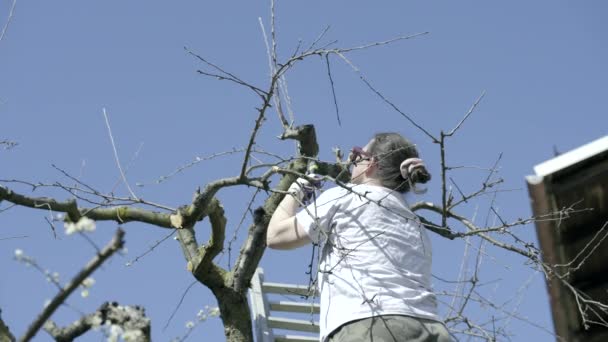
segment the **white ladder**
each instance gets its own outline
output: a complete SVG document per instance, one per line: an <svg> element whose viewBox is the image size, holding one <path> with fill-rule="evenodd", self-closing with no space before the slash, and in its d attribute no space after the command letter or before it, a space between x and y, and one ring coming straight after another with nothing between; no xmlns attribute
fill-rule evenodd
<svg viewBox="0 0 608 342"><path fill-rule="evenodd" d="M318 303L291 301L268 301L268 294L282 295L296 297L309 296L313 295L318 298L316 290L311 290L308 286L276 283L264 282L264 274L262 269L258 267L251 282L251 289L249 293L253 317L253 327L257 342L315 342L319 341L319 322L313 321L313 317L318 317L320 308ZM298 319L276 316L275 312L294 313L298 313L308 319ZM281 335L273 333L273 329L288 330L288 334ZM298 335L292 335L290 331L295 331L301 333ZM302 332L309 333L302 336Z"/></svg>

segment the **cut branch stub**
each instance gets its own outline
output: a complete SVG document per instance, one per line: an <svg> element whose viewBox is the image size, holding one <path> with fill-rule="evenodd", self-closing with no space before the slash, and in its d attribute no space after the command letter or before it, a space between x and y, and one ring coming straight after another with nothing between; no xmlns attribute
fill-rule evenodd
<svg viewBox="0 0 608 342"><path fill-rule="evenodd" d="M317 156L319 149L318 144L316 139L316 135L314 125L309 124L296 127L291 129L287 129L279 138L283 140L288 139L293 139L298 141L298 148L300 156L313 157Z"/></svg>

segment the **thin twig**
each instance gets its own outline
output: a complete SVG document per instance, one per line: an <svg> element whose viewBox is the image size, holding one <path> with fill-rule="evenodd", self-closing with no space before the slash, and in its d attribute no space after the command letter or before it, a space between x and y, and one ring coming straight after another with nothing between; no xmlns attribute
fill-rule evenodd
<svg viewBox="0 0 608 342"><path fill-rule="evenodd" d="M118 155L112 132L107 113L105 108L102 109L102 110L106 125L109 135L113 150L116 163L121 175L123 181L128 190L133 198L137 200L138 198L133 191L130 186L126 178L126 176L122 168Z"/></svg>
<svg viewBox="0 0 608 342"><path fill-rule="evenodd" d="M431 32L423 32L405 36L399 36L388 40L366 44L356 47L347 48L341 49L337 49L340 53L344 53L353 51L366 49L368 48L391 44L398 41L411 39L425 35L429 34Z"/></svg>
<svg viewBox="0 0 608 342"><path fill-rule="evenodd" d="M29 238L29 236L25 235L23 236L15 236L0 238L0 241L7 240L18 239Z"/></svg>
<svg viewBox="0 0 608 342"><path fill-rule="evenodd" d="M189 285L183 293L178 303L172 312L170 316L164 326L162 330L162 332L164 332L177 312L179 308L183 302L186 296L189 291L198 281L195 280Z"/></svg>
<svg viewBox="0 0 608 342"><path fill-rule="evenodd" d="M442 227L447 227L447 212L449 209L447 204L446 173L447 173L446 168L445 143L445 135L442 130L440 133L440 139L438 142L440 150L441 175L441 185L442 207L442 224L441 222Z"/></svg>
<svg viewBox="0 0 608 342"><path fill-rule="evenodd" d="M277 66L277 48L276 35L275 14L275 0L271 0L270 12L271 18L271 31L272 53L272 62L273 66Z"/></svg>
<svg viewBox="0 0 608 342"><path fill-rule="evenodd" d="M45 216L44 218L50 226L53 233L55 239L57 239L57 236L56 229L53 223Z"/></svg>
<svg viewBox="0 0 608 342"><path fill-rule="evenodd" d="M264 103L262 107L258 109L259 114L256 120L255 119L255 124L249 139L240 173L240 178L243 179L246 177L247 166L249 162L250 155L254 145L257 134L262 125L265 118L265 114L267 109L270 105L270 97L272 97L274 93L273 93L272 88L265 98ZM274 81L272 84L274 85Z"/></svg>
<svg viewBox="0 0 608 342"><path fill-rule="evenodd" d="M145 251L145 252L138 256L134 259L126 263L125 266L131 266L145 256L151 252L158 246L176 233L177 230L175 229L161 239L157 241Z"/></svg>
<svg viewBox="0 0 608 342"><path fill-rule="evenodd" d="M286 78L284 74L279 77L277 84L276 94L275 95L278 99L279 104L281 103L280 96L282 95L285 101L288 113L290 117L290 126L294 123L295 119L293 111L291 107L291 99L289 95ZM271 0L271 32L272 54L272 60L273 70L276 70L278 64L277 59L277 50L276 27L276 18L275 14L276 12L275 8L276 2L275 0ZM284 128L288 127L284 125Z"/></svg>
<svg viewBox="0 0 608 342"><path fill-rule="evenodd" d="M199 70L197 72L203 75L214 77L220 80L227 80L246 87L250 89L255 92L258 96L263 97L266 95L266 92L255 86L242 80L231 73L224 70L220 67L215 64L210 62L201 56L193 52L186 47L184 47L185 51L189 54L198 59L207 65L216 70L220 72L220 74L215 74Z"/></svg>
<svg viewBox="0 0 608 342"><path fill-rule="evenodd" d="M143 147L144 143L142 141L129 161L125 166L125 174L128 172L131 165L138 157L140 152ZM122 179L118 178L112 187L109 193L113 193L120 183Z"/></svg>
<svg viewBox="0 0 608 342"><path fill-rule="evenodd" d="M229 155L237 153L245 152L247 150L244 148L237 149L235 147L233 150L215 153L207 156L198 156L194 158L194 160L176 168L175 170L168 174L158 177L155 181L147 183L136 183L136 186L143 187L147 185L158 184L162 183L166 181L170 178L182 172L187 169L192 167L204 161L210 160L218 157L223 156ZM257 153L258 151L253 150Z"/></svg>
<svg viewBox="0 0 608 342"><path fill-rule="evenodd" d="M400 109L373 86L356 66L345 56L340 52L336 54L345 61L358 75L361 80L383 101L405 118L413 125L422 132L426 135L434 142L438 142L438 139L433 136L433 135L412 119L410 115L407 114Z"/></svg>
<svg viewBox="0 0 608 342"><path fill-rule="evenodd" d="M91 245L98 255L101 251L100 249L94 241L90 238L86 232L80 231L79 230L79 235Z"/></svg>
<svg viewBox="0 0 608 342"><path fill-rule="evenodd" d="M461 120L450 132L445 135L447 136L452 136L461 126L468 118L473 112L485 95L485 90L484 90L477 100L473 104L465 115Z"/></svg>
<svg viewBox="0 0 608 342"><path fill-rule="evenodd" d="M256 198L260 191L260 189L256 189L249 202L239 221L231 239L228 243L227 252L228 250L228 268L231 268L231 258L232 244L237 240L238 234L247 216L247 212L248 213L254 214L251 208ZM217 263L221 262L221 257L220 259Z"/></svg>
<svg viewBox="0 0 608 342"><path fill-rule="evenodd" d="M270 72L270 77L271 81L274 76L276 69L276 55L274 55L269 43L263 22L261 16L258 19L260 25L266 48L268 57L269 68ZM273 97L273 101L275 105L275 109L285 130L288 126L289 128L289 123L285 117L279 95L278 94L278 89L275 89L275 93ZM276 48L276 47L273 43L273 47ZM274 28L273 30L272 30L274 35Z"/></svg>
<svg viewBox="0 0 608 342"><path fill-rule="evenodd" d="M7 211L16 206L15 204L12 204L10 205L5 208L0 209L0 213Z"/></svg>
<svg viewBox="0 0 608 342"><path fill-rule="evenodd" d="M339 113L339 109L338 105L337 100L334 83L331 72L330 62L329 59L329 55L325 55L328 77L330 82L335 108L338 125L341 126L341 121Z"/></svg>
<svg viewBox="0 0 608 342"><path fill-rule="evenodd" d="M318 36L311 44L306 51L308 51L313 50L316 45L326 34L329 31L330 27L329 25L324 28L324 29Z"/></svg>
<svg viewBox="0 0 608 342"><path fill-rule="evenodd" d="M0 41L2 41L5 35L9 25L13 16L16 5L17 0L13 0L9 13L7 20L0 34Z"/></svg>

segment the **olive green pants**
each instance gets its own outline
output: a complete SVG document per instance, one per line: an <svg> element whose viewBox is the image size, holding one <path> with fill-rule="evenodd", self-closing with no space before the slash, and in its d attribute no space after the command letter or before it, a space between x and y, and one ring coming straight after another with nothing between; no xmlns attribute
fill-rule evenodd
<svg viewBox="0 0 608 342"><path fill-rule="evenodd" d="M441 323L436 321L402 315L384 315L354 321L344 324L333 332L329 337L328 342L451 342L452 340L446 327Z"/></svg>

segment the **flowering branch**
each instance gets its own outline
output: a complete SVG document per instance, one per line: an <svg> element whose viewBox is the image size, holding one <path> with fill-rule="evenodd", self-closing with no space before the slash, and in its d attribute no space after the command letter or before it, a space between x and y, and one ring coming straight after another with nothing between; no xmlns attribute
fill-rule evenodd
<svg viewBox="0 0 608 342"><path fill-rule="evenodd" d="M29 327L24 335L19 340L19 342L26 342L32 339L43 325L55 311L67 298L71 293L81 285L83 281L105 262L111 256L122 248L124 244L124 231L119 228L111 241L92 259L87 264L68 284L63 287L60 291L51 301L33 323Z"/></svg>
<svg viewBox="0 0 608 342"><path fill-rule="evenodd" d="M146 342L150 341L150 319L145 316L144 309L138 306L122 306L115 302L110 303L106 302L95 312L85 316L65 327L61 328L57 326L55 322L48 320L44 326L44 330L50 334L57 342L66 342L71 341L84 334L91 329L97 328L106 324L110 323L110 336L116 335L120 334L123 340L133 342Z"/></svg>

